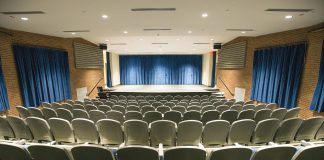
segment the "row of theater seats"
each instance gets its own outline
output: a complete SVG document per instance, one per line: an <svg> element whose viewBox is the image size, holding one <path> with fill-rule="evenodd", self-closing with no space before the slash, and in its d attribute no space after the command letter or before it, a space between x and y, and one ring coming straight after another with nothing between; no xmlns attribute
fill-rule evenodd
<svg viewBox="0 0 324 160"><path fill-rule="evenodd" d="M56 117L65 119L69 121L76 118L84 118L92 120L96 122L101 119L107 118L116 120L122 123L126 120L136 119L141 120L145 120L148 124L156 120L160 120L164 119L174 121L172 122L178 123L183 120L197 120L202 121L205 125L208 121L220 119L229 121L231 123L237 120L246 119L252 119L258 122L270 118L276 118L280 120L288 119L297 117L300 109L296 108L288 110L284 108L281 108L273 110L267 108L256 111L253 109L249 109L238 111L240 106L232 106L231 108L223 108L223 105L219 106L214 109L213 106L207 106L203 108L209 108L202 113L198 111L186 111L182 114L181 112L176 109L180 107L171 108L163 106L155 109L150 106L147 107L143 106L141 112L132 110L124 112L120 111L120 109L124 109L123 107L117 108L104 105L100 105L98 109L96 106L89 105L94 108L89 110L77 109L72 109L72 111L64 108L59 108L55 110L50 108L46 107L42 109L36 108L26 108L17 106L16 109L18 110L20 117L26 118L31 116L36 117L47 119ZM159 110L159 108L167 108L167 110ZM227 109L229 110L222 110L218 108ZM236 111L232 107L236 107ZM252 106L250 107L257 108Z"/></svg>
<svg viewBox="0 0 324 160"><path fill-rule="evenodd" d="M47 121L43 119L35 117L29 117L24 120L18 117L12 116L0 117L0 136L6 139L24 139L33 140L38 142L47 141L55 141L59 143L87 143L107 145L120 145L123 143L126 145L143 145L155 147L161 143L166 146L173 146L198 145L202 143L205 147L211 147L219 145L230 145L237 143L247 145L252 145L267 144L273 141L277 143L291 143L302 140L313 141L320 141L324 139L324 117L315 117L304 120L297 118L288 119L281 122L277 119L269 119L258 122L248 119L236 121L232 124L224 120L216 120L208 122L204 127L200 121L192 120L183 121L178 124L167 120L161 120L155 121L149 124L141 120L130 120L126 121L122 124L117 121L110 119L104 119L100 120L96 123L90 120L81 118L74 119L71 123L66 120L58 118L51 118Z"/></svg>
<svg viewBox="0 0 324 160"><path fill-rule="evenodd" d="M67 146L40 145L38 144L25 144L25 145L5 143L0 143L0 159L5 160L116 160L191 160L323 160L324 145L316 145L305 143L306 146L290 146L286 145L278 146L263 147L255 149L241 146L217 148L207 151L203 148L195 147L173 147L164 149L162 146L158 149L140 146L128 146L122 147L117 150L106 149L105 147L89 145Z"/></svg>

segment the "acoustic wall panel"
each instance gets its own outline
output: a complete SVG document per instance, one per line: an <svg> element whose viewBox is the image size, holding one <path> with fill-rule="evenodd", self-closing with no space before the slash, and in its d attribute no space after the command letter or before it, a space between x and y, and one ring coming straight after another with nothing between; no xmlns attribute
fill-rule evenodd
<svg viewBox="0 0 324 160"><path fill-rule="evenodd" d="M244 68L245 66L246 47L246 42L239 42L234 44L224 45L223 47L220 51L218 57L218 62L217 67L220 68L228 69L233 68Z"/></svg>
<svg viewBox="0 0 324 160"><path fill-rule="evenodd" d="M99 47L75 42L74 45L75 58L75 62L76 68L102 68L104 67L103 58L103 54Z"/></svg>

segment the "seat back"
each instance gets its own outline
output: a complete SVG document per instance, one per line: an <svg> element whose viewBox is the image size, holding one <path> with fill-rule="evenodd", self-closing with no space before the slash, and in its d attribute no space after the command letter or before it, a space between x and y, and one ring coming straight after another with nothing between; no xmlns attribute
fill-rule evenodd
<svg viewBox="0 0 324 160"><path fill-rule="evenodd" d="M97 106L93 105L89 105L91 104L87 105L84 106L86 111L88 112L92 110L98 110Z"/></svg>
<svg viewBox="0 0 324 160"><path fill-rule="evenodd" d="M199 106L192 105L188 107L187 110L188 111L196 111L200 112L201 111L201 107Z"/></svg>
<svg viewBox="0 0 324 160"><path fill-rule="evenodd" d="M213 105L207 105L201 108L201 113L203 113L207 111L208 111L212 110L211 111L215 110L215 107Z"/></svg>
<svg viewBox="0 0 324 160"><path fill-rule="evenodd" d="M228 111L224 111L220 116L220 119L225 120L229 122L231 124L235 121L236 121L238 116L238 112L234 110L226 110Z"/></svg>
<svg viewBox="0 0 324 160"><path fill-rule="evenodd" d="M115 160L115 159L111 151L104 147L91 145L80 145L78 146L74 146L71 150L74 160Z"/></svg>
<svg viewBox="0 0 324 160"><path fill-rule="evenodd" d="M266 104L259 104L254 107L256 108L254 108L256 112L260 110L266 109Z"/></svg>
<svg viewBox="0 0 324 160"><path fill-rule="evenodd" d="M319 129L323 123L324 119L324 117L314 117L304 120L299 129L297 132L296 137L295 135L295 140L299 141L300 140L314 140L316 134Z"/></svg>
<svg viewBox="0 0 324 160"><path fill-rule="evenodd" d="M236 121L231 125L228 138L228 143L231 144L237 143L247 145L249 145L251 140L252 134L256 126L256 124L254 120L246 119L242 119L244 120L240 120Z"/></svg>
<svg viewBox="0 0 324 160"><path fill-rule="evenodd" d="M23 119L19 117L13 116L7 116L6 118L12 129L15 135L15 138L18 139L23 139L32 140L33 138L29 127ZM5 128L1 126L0 128Z"/></svg>
<svg viewBox="0 0 324 160"><path fill-rule="evenodd" d="M57 116L57 114L55 110L51 108L43 108L42 111L44 115L44 118L47 120L51 118L56 118Z"/></svg>
<svg viewBox="0 0 324 160"><path fill-rule="evenodd" d="M29 112L31 116L40 118L44 118L42 111L38 108L34 107L29 107L28 109L28 113Z"/></svg>
<svg viewBox="0 0 324 160"><path fill-rule="evenodd" d="M111 107L107 105L100 105L99 107L98 105L98 110L103 111L105 113L109 111L111 111Z"/></svg>
<svg viewBox="0 0 324 160"><path fill-rule="evenodd" d="M123 106L119 105L114 105L112 108L112 110L122 112L120 113L125 114L126 110Z"/></svg>
<svg viewBox="0 0 324 160"><path fill-rule="evenodd" d="M244 108L240 105L234 105L230 107L230 110L234 110L238 112L241 112L243 109Z"/></svg>
<svg viewBox="0 0 324 160"><path fill-rule="evenodd" d="M149 144L149 138L148 125L146 122L139 120L129 120L124 122L125 143L125 145L141 145L148 146Z"/></svg>
<svg viewBox="0 0 324 160"><path fill-rule="evenodd" d="M257 123L263 120L268 119L270 118L271 110L269 109L261 109L257 111L256 112L254 118L255 122Z"/></svg>
<svg viewBox="0 0 324 160"><path fill-rule="evenodd" d="M62 147L56 146L46 145L34 144L27 147L27 148L29 152L33 158L33 160L68 160L72 160L67 151L67 150Z"/></svg>
<svg viewBox="0 0 324 160"><path fill-rule="evenodd" d="M60 108L56 110L57 114L57 117L63 119L67 120L67 121L71 122L74 117L73 116L70 110L64 108Z"/></svg>
<svg viewBox="0 0 324 160"><path fill-rule="evenodd" d="M162 120L162 114L160 112L156 111L149 111L145 113L143 118L144 120L145 121L149 124L150 123L157 120Z"/></svg>
<svg viewBox="0 0 324 160"><path fill-rule="evenodd" d="M283 108L281 108L273 110L270 116L270 118L275 118L280 120L281 122L283 120L287 112L287 109Z"/></svg>
<svg viewBox="0 0 324 160"><path fill-rule="evenodd" d="M250 160L251 157L253 152L252 149L245 147L223 147L219 149L217 149L211 152L210 160ZM234 153L236 154L233 154Z"/></svg>
<svg viewBox="0 0 324 160"><path fill-rule="evenodd" d="M295 154L297 150L295 147L291 146L273 146L269 147L264 147L257 149L256 153L253 156L251 160L291 160L294 155Z"/></svg>
<svg viewBox="0 0 324 160"><path fill-rule="evenodd" d="M154 147L158 146L161 142L164 146L175 146L176 132L176 123L173 122L168 120L157 120L159 121L155 121L150 124L150 134L151 146Z"/></svg>
<svg viewBox="0 0 324 160"><path fill-rule="evenodd" d="M195 120L200 121L201 120L201 116L200 112L196 111L189 111L185 112L183 116L183 120Z"/></svg>
<svg viewBox="0 0 324 160"><path fill-rule="evenodd" d="M250 109L254 110L255 106L252 104L247 104L243 105L243 110L247 110Z"/></svg>
<svg viewBox="0 0 324 160"><path fill-rule="evenodd" d="M165 151L164 158L164 160L205 160L206 158L206 151L200 148L194 147L174 147L176 148L167 149L169 150Z"/></svg>
<svg viewBox="0 0 324 160"><path fill-rule="evenodd" d="M172 110L181 112L183 115L186 111L186 108L183 106L176 106L172 108Z"/></svg>
<svg viewBox="0 0 324 160"><path fill-rule="evenodd" d="M299 117L298 116L301 109L299 108L291 108L293 109L289 109L286 114L284 119L287 119Z"/></svg>
<svg viewBox="0 0 324 160"><path fill-rule="evenodd" d="M87 111L79 109L74 109L72 113L73 113L73 118L75 119L76 118L80 118L89 119L90 118L88 113L87 112Z"/></svg>
<svg viewBox="0 0 324 160"><path fill-rule="evenodd" d="M0 143L0 152L1 150L0 159L3 160L32 160L32 159L25 147L20 145L4 143Z"/></svg>
<svg viewBox="0 0 324 160"><path fill-rule="evenodd" d="M123 113L120 113L122 112L111 110L113 111L110 111L106 112L107 119L110 119L118 121L120 124L123 124L125 120L124 119Z"/></svg>
<svg viewBox="0 0 324 160"><path fill-rule="evenodd" d="M140 108L134 105L130 105L126 108L127 112L130 111L135 111L140 112Z"/></svg>
<svg viewBox="0 0 324 160"><path fill-rule="evenodd" d="M97 122L97 126L100 138L100 143L106 145L106 144L111 145L119 145L124 142L123 133L122 127L119 121L114 120L110 119L102 119Z"/></svg>
<svg viewBox="0 0 324 160"><path fill-rule="evenodd" d="M30 117L26 118L26 120L27 123L30 128L32 135L33 133L34 140L41 141L53 141L53 137L50 131L50 128L47 122L43 119L36 117Z"/></svg>
<svg viewBox="0 0 324 160"><path fill-rule="evenodd" d="M261 121L257 124L257 125L254 131L252 138L252 142L253 144L268 143L272 141L273 141L274 136L279 126L280 122L278 119L269 119Z"/></svg>
<svg viewBox="0 0 324 160"><path fill-rule="evenodd" d="M67 103L63 103L62 106L62 108L66 109L72 112L73 108L73 105Z"/></svg>
<svg viewBox="0 0 324 160"><path fill-rule="evenodd" d="M242 110L238 115L238 120L249 119L253 120L254 119L255 111L252 109L248 109L246 110Z"/></svg>
<svg viewBox="0 0 324 160"><path fill-rule="evenodd" d="M273 103L269 103L271 104L267 104L266 107L267 108L273 110L273 111L277 109L277 104Z"/></svg>
<svg viewBox="0 0 324 160"><path fill-rule="evenodd" d="M318 140L323 140L324 138L324 121L321 127L320 127L316 134L315 139Z"/></svg>
<svg viewBox="0 0 324 160"><path fill-rule="evenodd" d="M159 160L159 155L157 150L153 148L148 147L134 146L126 146L128 147L123 147L117 150L117 159L120 160Z"/></svg>
<svg viewBox="0 0 324 160"><path fill-rule="evenodd" d="M73 131L72 126L69 121L65 120L66 119L56 118L52 118L48 120L48 123L51 129L51 131L54 137L56 142L63 142L74 143L75 141L75 137Z"/></svg>
<svg viewBox="0 0 324 160"><path fill-rule="evenodd" d="M50 103L46 102L42 102L42 107L47 108L52 108L52 105Z"/></svg>
<svg viewBox="0 0 324 160"><path fill-rule="evenodd" d="M142 120L143 118L141 113L137 111L129 111L125 113L125 120Z"/></svg>
<svg viewBox="0 0 324 160"><path fill-rule="evenodd" d="M31 116L29 112L27 111L29 110L24 107L20 106L17 106L15 107L18 112L20 117L24 119L26 119L26 118Z"/></svg>
<svg viewBox="0 0 324 160"><path fill-rule="evenodd" d="M77 118L72 120L72 126L74 130L75 136L78 143L86 143L86 142L94 144L98 144L98 140L99 138L97 130L95 124L90 120L82 118Z"/></svg>
<svg viewBox="0 0 324 160"><path fill-rule="evenodd" d="M168 111L171 111L171 108L166 106L160 106L156 108L156 111L158 111L162 113L163 114Z"/></svg>
<svg viewBox="0 0 324 160"><path fill-rule="evenodd" d="M215 121L211 121L207 122L204 128L203 132L202 139L204 146L209 147L207 146L224 145L226 142L227 136L230 128L230 124L228 121L222 120L213 120Z"/></svg>
<svg viewBox="0 0 324 160"><path fill-rule="evenodd" d="M77 103L73 105L73 109L76 109L85 110L84 106L81 104L77 104Z"/></svg>
<svg viewBox="0 0 324 160"><path fill-rule="evenodd" d="M323 144L319 145L313 145L301 148L301 149L297 151L297 153L293 156L292 160L323 160L324 146Z"/></svg>
<svg viewBox="0 0 324 160"><path fill-rule="evenodd" d="M177 111L169 111L165 113L164 116L164 120L169 120L177 124L181 121L182 121L182 116L181 112Z"/></svg>
<svg viewBox="0 0 324 160"><path fill-rule="evenodd" d="M178 146L193 145L197 146L200 142L201 137L202 133L203 126L202 122L195 120L187 120L180 122L178 126L177 144Z"/></svg>
<svg viewBox="0 0 324 160"><path fill-rule="evenodd" d="M208 122L210 121L217 120L219 119L220 115L220 113L218 111L214 110L210 110L205 112L204 112L202 116L202 121L204 125Z"/></svg>
<svg viewBox="0 0 324 160"><path fill-rule="evenodd" d="M216 106L216 110L220 112L221 113L225 111L230 109L231 108L227 105L221 105L217 107Z"/></svg>
<svg viewBox="0 0 324 160"><path fill-rule="evenodd" d="M291 142L293 141L295 136L303 121L302 119L298 118L290 118L292 119L287 119L281 122L279 127L276 133L274 138L274 142L278 143L283 142Z"/></svg>
<svg viewBox="0 0 324 160"><path fill-rule="evenodd" d="M89 112L90 120L92 120L95 124L98 120L105 119L106 119L106 115L103 111L97 110L92 110L90 111Z"/></svg>
<svg viewBox="0 0 324 160"><path fill-rule="evenodd" d="M5 117L0 116L0 138L5 139L14 138L15 136L15 135L12 128L8 122Z"/></svg>

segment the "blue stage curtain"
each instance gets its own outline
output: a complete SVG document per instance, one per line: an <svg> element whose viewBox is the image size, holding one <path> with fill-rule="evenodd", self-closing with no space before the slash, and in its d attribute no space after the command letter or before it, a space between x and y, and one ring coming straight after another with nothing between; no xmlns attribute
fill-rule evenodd
<svg viewBox="0 0 324 160"><path fill-rule="evenodd" d="M202 82L202 55L135 55L120 55L120 77L122 85L200 85Z"/></svg>
<svg viewBox="0 0 324 160"><path fill-rule="evenodd" d="M2 112L10 109L8 98L7 90L5 81L2 69L1 56L0 59L0 111Z"/></svg>
<svg viewBox="0 0 324 160"><path fill-rule="evenodd" d="M321 60L320 64L319 75L317 85L315 90L314 93L312 101L310 108L312 110L318 111L319 112L323 112L324 110L324 40L323 43L321 56Z"/></svg>
<svg viewBox="0 0 324 160"><path fill-rule="evenodd" d="M18 73L23 100L25 107L38 106L43 102L50 102L61 101L67 99L71 99L70 74L69 69L68 56L66 52L61 50L54 49L42 48L19 45L14 45L13 48L15 56Z"/></svg>
<svg viewBox="0 0 324 160"><path fill-rule="evenodd" d="M275 103L279 104L279 106L287 108L292 108L296 107L296 103L300 81L304 63L307 47L307 43L300 43L300 44L281 46L263 49L259 49L254 52L253 74L252 78L251 99L254 100L267 103Z"/></svg>
<svg viewBox="0 0 324 160"><path fill-rule="evenodd" d="M107 85L108 87L112 87L111 71L110 62L110 53L108 52L106 52L106 73L107 71L106 75Z"/></svg>
<svg viewBox="0 0 324 160"><path fill-rule="evenodd" d="M216 76L215 78L216 70L216 52L213 52L212 55L213 60L212 69L212 73L211 77L212 75L211 80L211 87L215 87L215 80Z"/></svg>

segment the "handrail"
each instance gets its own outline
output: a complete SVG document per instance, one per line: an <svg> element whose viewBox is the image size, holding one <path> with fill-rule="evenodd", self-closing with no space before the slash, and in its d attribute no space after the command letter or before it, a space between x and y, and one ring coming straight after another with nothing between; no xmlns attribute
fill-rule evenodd
<svg viewBox="0 0 324 160"><path fill-rule="evenodd" d="M223 80L219 77L218 76L219 79L225 87L229 93L233 96L234 96L234 93L232 93Z"/></svg>
<svg viewBox="0 0 324 160"><path fill-rule="evenodd" d="M100 78L96 84L87 95L88 97L98 85L101 81L102 80L104 79L102 78Z"/></svg>

